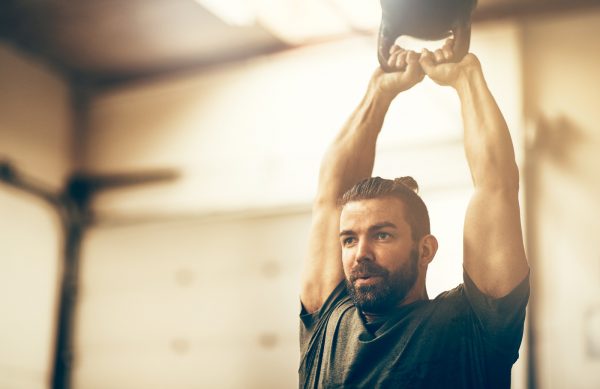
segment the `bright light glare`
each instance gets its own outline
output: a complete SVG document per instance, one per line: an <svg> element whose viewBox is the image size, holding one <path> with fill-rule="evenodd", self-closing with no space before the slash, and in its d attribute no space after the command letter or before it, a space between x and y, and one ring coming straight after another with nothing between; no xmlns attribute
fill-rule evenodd
<svg viewBox="0 0 600 389"><path fill-rule="evenodd" d="M351 30L348 23L337 10L324 0L304 0L300 1L288 0L257 0L257 18L260 24L284 41L294 44L300 44L316 38L347 33Z"/></svg>
<svg viewBox="0 0 600 389"><path fill-rule="evenodd" d="M396 41L398 45L406 50L411 50L419 53L425 48L432 52L440 48L444 45L445 39L432 41L423 40L409 36L404 35L399 37Z"/></svg>
<svg viewBox="0 0 600 389"><path fill-rule="evenodd" d="M376 31L379 25L381 13L381 9L378 1L370 0L194 0L228 24L235 26L248 26L257 23L284 41L291 43L303 43L312 39L348 33L355 30L366 31Z"/></svg>
<svg viewBox="0 0 600 389"><path fill-rule="evenodd" d="M379 26L381 18L381 9L379 1L367 0L324 0L340 11L347 19L353 27L362 30L371 30L376 31Z"/></svg>
<svg viewBox="0 0 600 389"><path fill-rule="evenodd" d="M229 25L238 26L248 26L253 25L256 21L256 10L253 4L255 3L251 0L195 0L209 11Z"/></svg>

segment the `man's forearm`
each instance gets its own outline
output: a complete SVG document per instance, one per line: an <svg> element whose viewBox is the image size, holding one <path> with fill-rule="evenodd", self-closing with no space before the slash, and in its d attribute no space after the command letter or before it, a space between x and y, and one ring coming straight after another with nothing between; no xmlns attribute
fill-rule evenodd
<svg viewBox="0 0 600 389"><path fill-rule="evenodd" d="M370 86L363 99L344 125L329 148L322 161L319 177L319 188L316 201L321 204L336 201L347 190L359 181L371 176L374 163L376 142L384 121L385 115L391 102L391 98L385 95L379 94Z"/></svg>
<svg viewBox="0 0 600 389"><path fill-rule="evenodd" d="M495 298L504 296L523 280L529 270L523 243L518 199L519 177L513 146L507 125L497 105L486 84L479 63L466 67L455 85L462 105L462 113L465 129L465 151L470 168L475 189L465 215L464 233L463 264L466 271L481 291Z"/></svg>
<svg viewBox="0 0 600 389"><path fill-rule="evenodd" d="M463 120L465 128L465 151L475 188L490 188L518 190L519 179L512 141L507 125L497 104L489 90L479 66L466 68L457 81L456 87L461 103Z"/></svg>
<svg viewBox="0 0 600 389"><path fill-rule="evenodd" d="M481 291L492 297L503 297L524 279L528 271L528 267L523 242L518 199L519 177L511 138L505 121L484 79L480 62L474 54L468 54L458 63L438 63L431 52L424 50L420 62L427 75L438 84L451 86L457 91L461 104L464 129L465 151L475 189L465 214L463 248L463 265L466 272ZM448 51L445 56L450 58L452 53Z"/></svg>
<svg viewBox="0 0 600 389"><path fill-rule="evenodd" d="M424 75L417 61L416 53L397 50L390 55L390 66L396 67L398 71L394 73L386 73L377 68L372 76L365 96L346 122L327 151L322 161L319 176L318 190L313 207L312 220L308 245L308 251L301 282L301 300L307 312L313 312L320 308L331 292L344 279L339 238L340 209L337 202L342 195L359 181L371 176L374 163L376 143L388 109L393 99L397 94L410 88L422 80Z"/></svg>
<svg viewBox="0 0 600 389"><path fill-rule="evenodd" d="M359 181L370 176L374 164L376 140L382 126L385 115L391 100L382 99L380 94L375 93L370 86L363 99L344 125L329 148L322 161L319 177L319 187L313 207L313 217L309 241L309 248L302 279L301 294L302 303L308 312L314 312L320 307L329 294L344 277L341 262L341 250L338 242L339 226L339 211L337 202L343 193Z"/></svg>

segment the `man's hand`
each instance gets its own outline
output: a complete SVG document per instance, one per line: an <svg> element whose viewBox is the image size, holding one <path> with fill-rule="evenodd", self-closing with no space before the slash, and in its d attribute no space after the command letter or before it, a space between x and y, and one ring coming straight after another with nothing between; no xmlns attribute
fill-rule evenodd
<svg viewBox="0 0 600 389"><path fill-rule="evenodd" d="M394 44L390 51L390 56L388 60L388 65L396 71L390 73L384 72L380 67L375 71L371 79L371 87L375 89L375 93L381 94L392 99L397 95L402 92L409 89L421 81L422 81L425 75L419 64L419 54L413 51L407 51Z"/></svg>
<svg viewBox="0 0 600 389"><path fill-rule="evenodd" d="M422 51L419 62L425 74L436 83L443 86L450 86L456 89L462 77L466 75L472 70L481 70L481 66L479 61L476 56L470 53L465 56L461 61L457 63L451 62L454 55L452 48L452 40L447 40L444 46L433 53L425 49Z"/></svg>

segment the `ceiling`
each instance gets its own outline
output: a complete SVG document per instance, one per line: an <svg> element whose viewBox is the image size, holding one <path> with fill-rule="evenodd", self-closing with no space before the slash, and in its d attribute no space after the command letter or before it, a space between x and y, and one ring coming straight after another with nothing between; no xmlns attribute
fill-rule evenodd
<svg viewBox="0 0 600 389"><path fill-rule="evenodd" d="M287 1L291 10L286 16L291 19L278 22L313 28L317 16L322 19L321 29L303 39L291 40L276 30L267 18L244 25L229 24L203 6L201 0L2 0L0 7L0 37L48 62L67 75L92 80L97 83L111 83L183 69L204 67L247 58L325 39L339 39L355 33L375 33L379 22L357 28L347 21L347 28L325 28L326 24L333 25L332 19L323 19L323 15L315 13L316 5L326 3L344 4L334 0L279 0L281 4ZM477 21L534 14L599 5L599 0L480 0L473 20ZM380 3L376 0L344 0L348 1ZM243 0L214 0L242 4ZM306 13L309 7L312 13ZM293 12L300 12L294 17Z"/></svg>

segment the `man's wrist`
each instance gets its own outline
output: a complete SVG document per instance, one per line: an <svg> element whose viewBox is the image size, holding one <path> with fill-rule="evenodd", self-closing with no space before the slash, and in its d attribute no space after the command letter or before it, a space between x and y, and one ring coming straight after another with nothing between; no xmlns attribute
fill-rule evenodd
<svg viewBox="0 0 600 389"><path fill-rule="evenodd" d="M378 80L372 80L368 88L367 93L367 98L371 100L375 105L380 106L387 108L391 104L392 100L396 97L398 93L393 92L385 90L385 89Z"/></svg>
<svg viewBox="0 0 600 389"><path fill-rule="evenodd" d="M476 64L470 64L460 67L459 74L454 83L453 88L458 92L459 96L464 94L470 88L478 85L479 83L484 82L483 74L482 73L481 68L478 63Z"/></svg>

